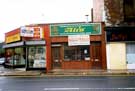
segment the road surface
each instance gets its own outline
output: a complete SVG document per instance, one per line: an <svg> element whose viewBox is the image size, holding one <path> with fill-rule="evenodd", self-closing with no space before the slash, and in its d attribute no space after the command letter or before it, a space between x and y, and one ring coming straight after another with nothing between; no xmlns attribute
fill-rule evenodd
<svg viewBox="0 0 135 91"><path fill-rule="evenodd" d="M135 77L133 76L121 76L123 77L117 76L118 77L114 76L113 77L109 76L94 76L92 77L0 77L0 91L135 91Z"/></svg>

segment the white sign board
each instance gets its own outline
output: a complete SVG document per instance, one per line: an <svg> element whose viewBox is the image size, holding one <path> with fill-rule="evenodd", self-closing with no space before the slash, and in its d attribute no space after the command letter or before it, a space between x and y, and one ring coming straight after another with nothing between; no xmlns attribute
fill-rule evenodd
<svg viewBox="0 0 135 91"><path fill-rule="evenodd" d="M20 35L24 37L33 37L34 35L34 28L30 27L21 27L20 31Z"/></svg>
<svg viewBox="0 0 135 91"><path fill-rule="evenodd" d="M69 35L68 38L68 45L70 46L83 45L90 45L90 36L88 35Z"/></svg>
<svg viewBox="0 0 135 91"><path fill-rule="evenodd" d="M38 68L42 68L46 67L46 61L44 60L34 60L34 62L33 66Z"/></svg>

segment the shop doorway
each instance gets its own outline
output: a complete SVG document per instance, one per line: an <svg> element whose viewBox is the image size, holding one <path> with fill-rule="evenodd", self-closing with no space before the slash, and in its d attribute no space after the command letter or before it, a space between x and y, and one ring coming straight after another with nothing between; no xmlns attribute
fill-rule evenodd
<svg viewBox="0 0 135 91"><path fill-rule="evenodd" d="M99 43L93 43L95 44L91 44L91 57L92 65L92 69L102 69L102 61L101 57L102 59L101 54L101 44Z"/></svg>
<svg viewBox="0 0 135 91"><path fill-rule="evenodd" d="M126 61L127 65L127 69L135 69L135 44L133 43L127 43L126 46L126 59L127 63Z"/></svg>
<svg viewBox="0 0 135 91"><path fill-rule="evenodd" d="M60 49L62 48L58 47L52 47L52 58L53 66L52 64L53 69L60 69L61 67L61 56Z"/></svg>

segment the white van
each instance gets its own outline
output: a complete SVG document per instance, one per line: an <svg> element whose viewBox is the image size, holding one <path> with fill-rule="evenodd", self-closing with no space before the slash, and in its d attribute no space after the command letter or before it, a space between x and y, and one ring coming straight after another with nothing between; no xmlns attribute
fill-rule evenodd
<svg viewBox="0 0 135 91"><path fill-rule="evenodd" d="M0 58L0 65L3 65L5 61L5 58Z"/></svg>

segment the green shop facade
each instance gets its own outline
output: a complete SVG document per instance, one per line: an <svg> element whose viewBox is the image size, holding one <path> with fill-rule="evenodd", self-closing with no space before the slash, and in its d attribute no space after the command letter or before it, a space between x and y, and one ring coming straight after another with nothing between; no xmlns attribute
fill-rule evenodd
<svg viewBox="0 0 135 91"><path fill-rule="evenodd" d="M48 52L47 57L49 58L47 61L47 69L48 71L54 69L106 69L106 57L105 42L104 23L65 23L63 24L52 24L51 23L49 32L50 36L49 40L46 41L50 43L48 44L51 45L47 48Z"/></svg>

